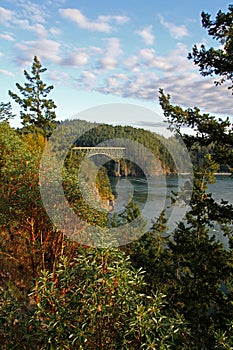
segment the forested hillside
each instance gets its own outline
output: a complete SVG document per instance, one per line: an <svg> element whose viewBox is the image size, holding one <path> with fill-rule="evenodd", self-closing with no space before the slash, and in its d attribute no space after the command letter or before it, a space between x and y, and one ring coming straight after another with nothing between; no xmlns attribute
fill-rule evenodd
<svg viewBox="0 0 233 350"><path fill-rule="evenodd" d="M73 121L68 120L60 123L64 134L67 133L71 135L73 131L75 139L75 131L77 128L82 136L77 138L73 145L79 147L95 147L107 140L109 145L115 146L115 140L113 139L132 140L142 145L152 153L161 165L161 168L151 165L147 174L149 176L154 176L164 174L168 175L177 174L178 170L174 160L179 164L183 163L186 157L186 148L177 135L166 137L141 128L136 128L129 126L115 126L104 124L91 123L86 121L77 119ZM189 152L190 160L194 166L199 166L204 163L204 159L207 154L213 154L215 147L215 141L212 139L201 144L192 136L188 136L189 142L192 142ZM145 176L142 171L137 165L125 159L121 159L120 162L122 176ZM233 163L229 158L227 163L220 163L219 171L230 173L230 169L233 167ZM109 176L115 176L116 174L114 168L114 161L109 160L105 165ZM60 137L57 141L57 147L63 147ZM82 155L80 152L80 157L84 156L85 152ZM89 131L84 132L88 127ZM221 162L225 162L223 158ZM122 144L124 147L124 142Z"/></svg>
<svg viewBox="0 0 233 350"><path fill-rule="evenodd" d="M115 126L104 124L94 124L78 119L72 122L68 120L60 123L64 133L72 133L72 129L74 130L74 122L76 127L82 135L74 144L74 146L91 147L97 146L107 140L108 141L108 145L115 146L115 139L122 139L122 144L124 147L124 140L134 140L134 145L128 144L128 147L136 147L137 143L141 144L153 154L155 158L161 166L150 164L146 175L153 176L164 174L175 174L177 171L172 157L165 143L172 143L172 140L162 138L158 135L146 130L135 128L128 126ZM137 165L127 160L120 159L121 176L145 176L142 171ZM105 165L109 175L115 176L114 165L114 161L109 160L108 164ZM182 159L182 145L177 149L177 153ZM82 134L82 129L87 127L91 130ZM142 154L142 164L146 163L146 157L144 160ZM61 140L58 140L59 147L62 147ZM128 151L134 152L134 149ZM177 141L176 145L179 145Z"/></svg>

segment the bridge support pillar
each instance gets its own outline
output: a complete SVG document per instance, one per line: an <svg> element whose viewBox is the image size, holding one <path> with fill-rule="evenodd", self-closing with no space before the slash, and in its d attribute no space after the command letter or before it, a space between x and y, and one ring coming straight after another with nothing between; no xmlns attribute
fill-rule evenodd
<svg viewBox="0 0 233 350"><path fill-rule="evenodd" d="M79 146L81 147L73 147L72 150L77 151L86 151L86 155L87 157L91 157L95 155L102 154L107 156L111 159L115 161L114 169L116 177L117 176L121 176L121 170L120 163L120 159L124 158L124 156L126 149L125 147L83 147Z"/></svg>
<svg viewBox="0 0 233 350"><path fill-rule="evenodd" d="M120 167L120 160L115 160L115 172L116 176L121 176Z"/></svg>

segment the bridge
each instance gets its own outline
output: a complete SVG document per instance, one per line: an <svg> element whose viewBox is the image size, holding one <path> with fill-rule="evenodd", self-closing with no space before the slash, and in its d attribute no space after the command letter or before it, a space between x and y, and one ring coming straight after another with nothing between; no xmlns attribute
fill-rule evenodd
<svg viewBox="0 0 233 350"><path fill-rule="evenodd" d="M126 148L124 147L72 147L72 150L77 151L81 151L83 150L87 152L86 155L89 157L100 154L104 154L104 155L108 156L113 159L119 159L124 157L125 152Z"/></svg>
<svg viewBox="0 0 233 350"><path fill-rule="evenodd" d="M126 148L124 147L80 147L76 146L78 147L72 147L71 151L86 151L86 155L87 157L91 157L95 155L102 154L112 159L116 162L116 169L115 169L118 176L120 176L120 159L124 158L124 156Z"/></svg>

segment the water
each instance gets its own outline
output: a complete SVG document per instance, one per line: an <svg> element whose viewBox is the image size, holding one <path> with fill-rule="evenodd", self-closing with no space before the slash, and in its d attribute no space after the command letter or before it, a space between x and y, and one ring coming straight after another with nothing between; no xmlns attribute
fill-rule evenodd
<svg viewBox="0 0 233 350"><path fill-rule="evenodd" d="M216 201L221 202L221 198L222 199L229 201L229 204L233 204L233 178L227 175L217 175L216 178L217 178L216 182L212 185L209 185L208 192L212 193L213 197Z"/></svg>
<svg viewBox="0 0 233 350"><path fill-rule="evenodd" d="M186 176L155 176L157 177L143 178L117 178L115 177L110 179L113 191L116 195L116 201L114 209L114 212L120 213L132 199L136 202L140 209L144 218L147 220L149 229L152 221L157 219L161 211L165 208L169 219L168 224L171 232L176 227L178 222L184 218L186 212L189 208L189 196L192 183L190 179ZM212 193L214 199L219 202L223 199L229 201L230 204L233 204L233 179L227 175L218 175L215 184L209 186L208 192ZM171 205L171 200L172 192L180 191L184 185L188 185L187 196L177 203L175 206ZM216 236L226 245L226 239L218 234L219 228L216 227Z"/></svg>
<svg viewBox="0 0 233 350"><path fill-rule="evenodd" d="M150 223L157 218L163 209L167 208L171 212L170 206L171 202L170 198L172 194L172 191L177 191L179 186L177 176L155 176L157 177L143 178L115 178L111 178L111 182L113 191L116 196L116 201L114 209L115 212L121 212L132 199L136 202L140 209L145 219Z"/></svg>

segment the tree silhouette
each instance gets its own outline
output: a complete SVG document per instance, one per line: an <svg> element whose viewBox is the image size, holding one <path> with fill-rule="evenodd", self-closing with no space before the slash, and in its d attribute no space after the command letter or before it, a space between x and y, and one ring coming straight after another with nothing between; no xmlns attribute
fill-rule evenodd
<svg viewBox="0 0 233 350"><path fill-rule="evenodd" d="M31 72L31 76L25 69L24 71L24 75L27 81L23 86L18 83L15 84L22 96L18 95L9 90L9 94L21 108L20 115L24 127L24 131L39 134L37 133L42 133L44 136L46 138L50 136L52 131L56 124L55 121L56 116L55 111L56 106L53 100L47 98L48 94L50 93L54 86L47 86L42 80L40 75L48 69L43 68L37 56L34 56Z"/></svg>

